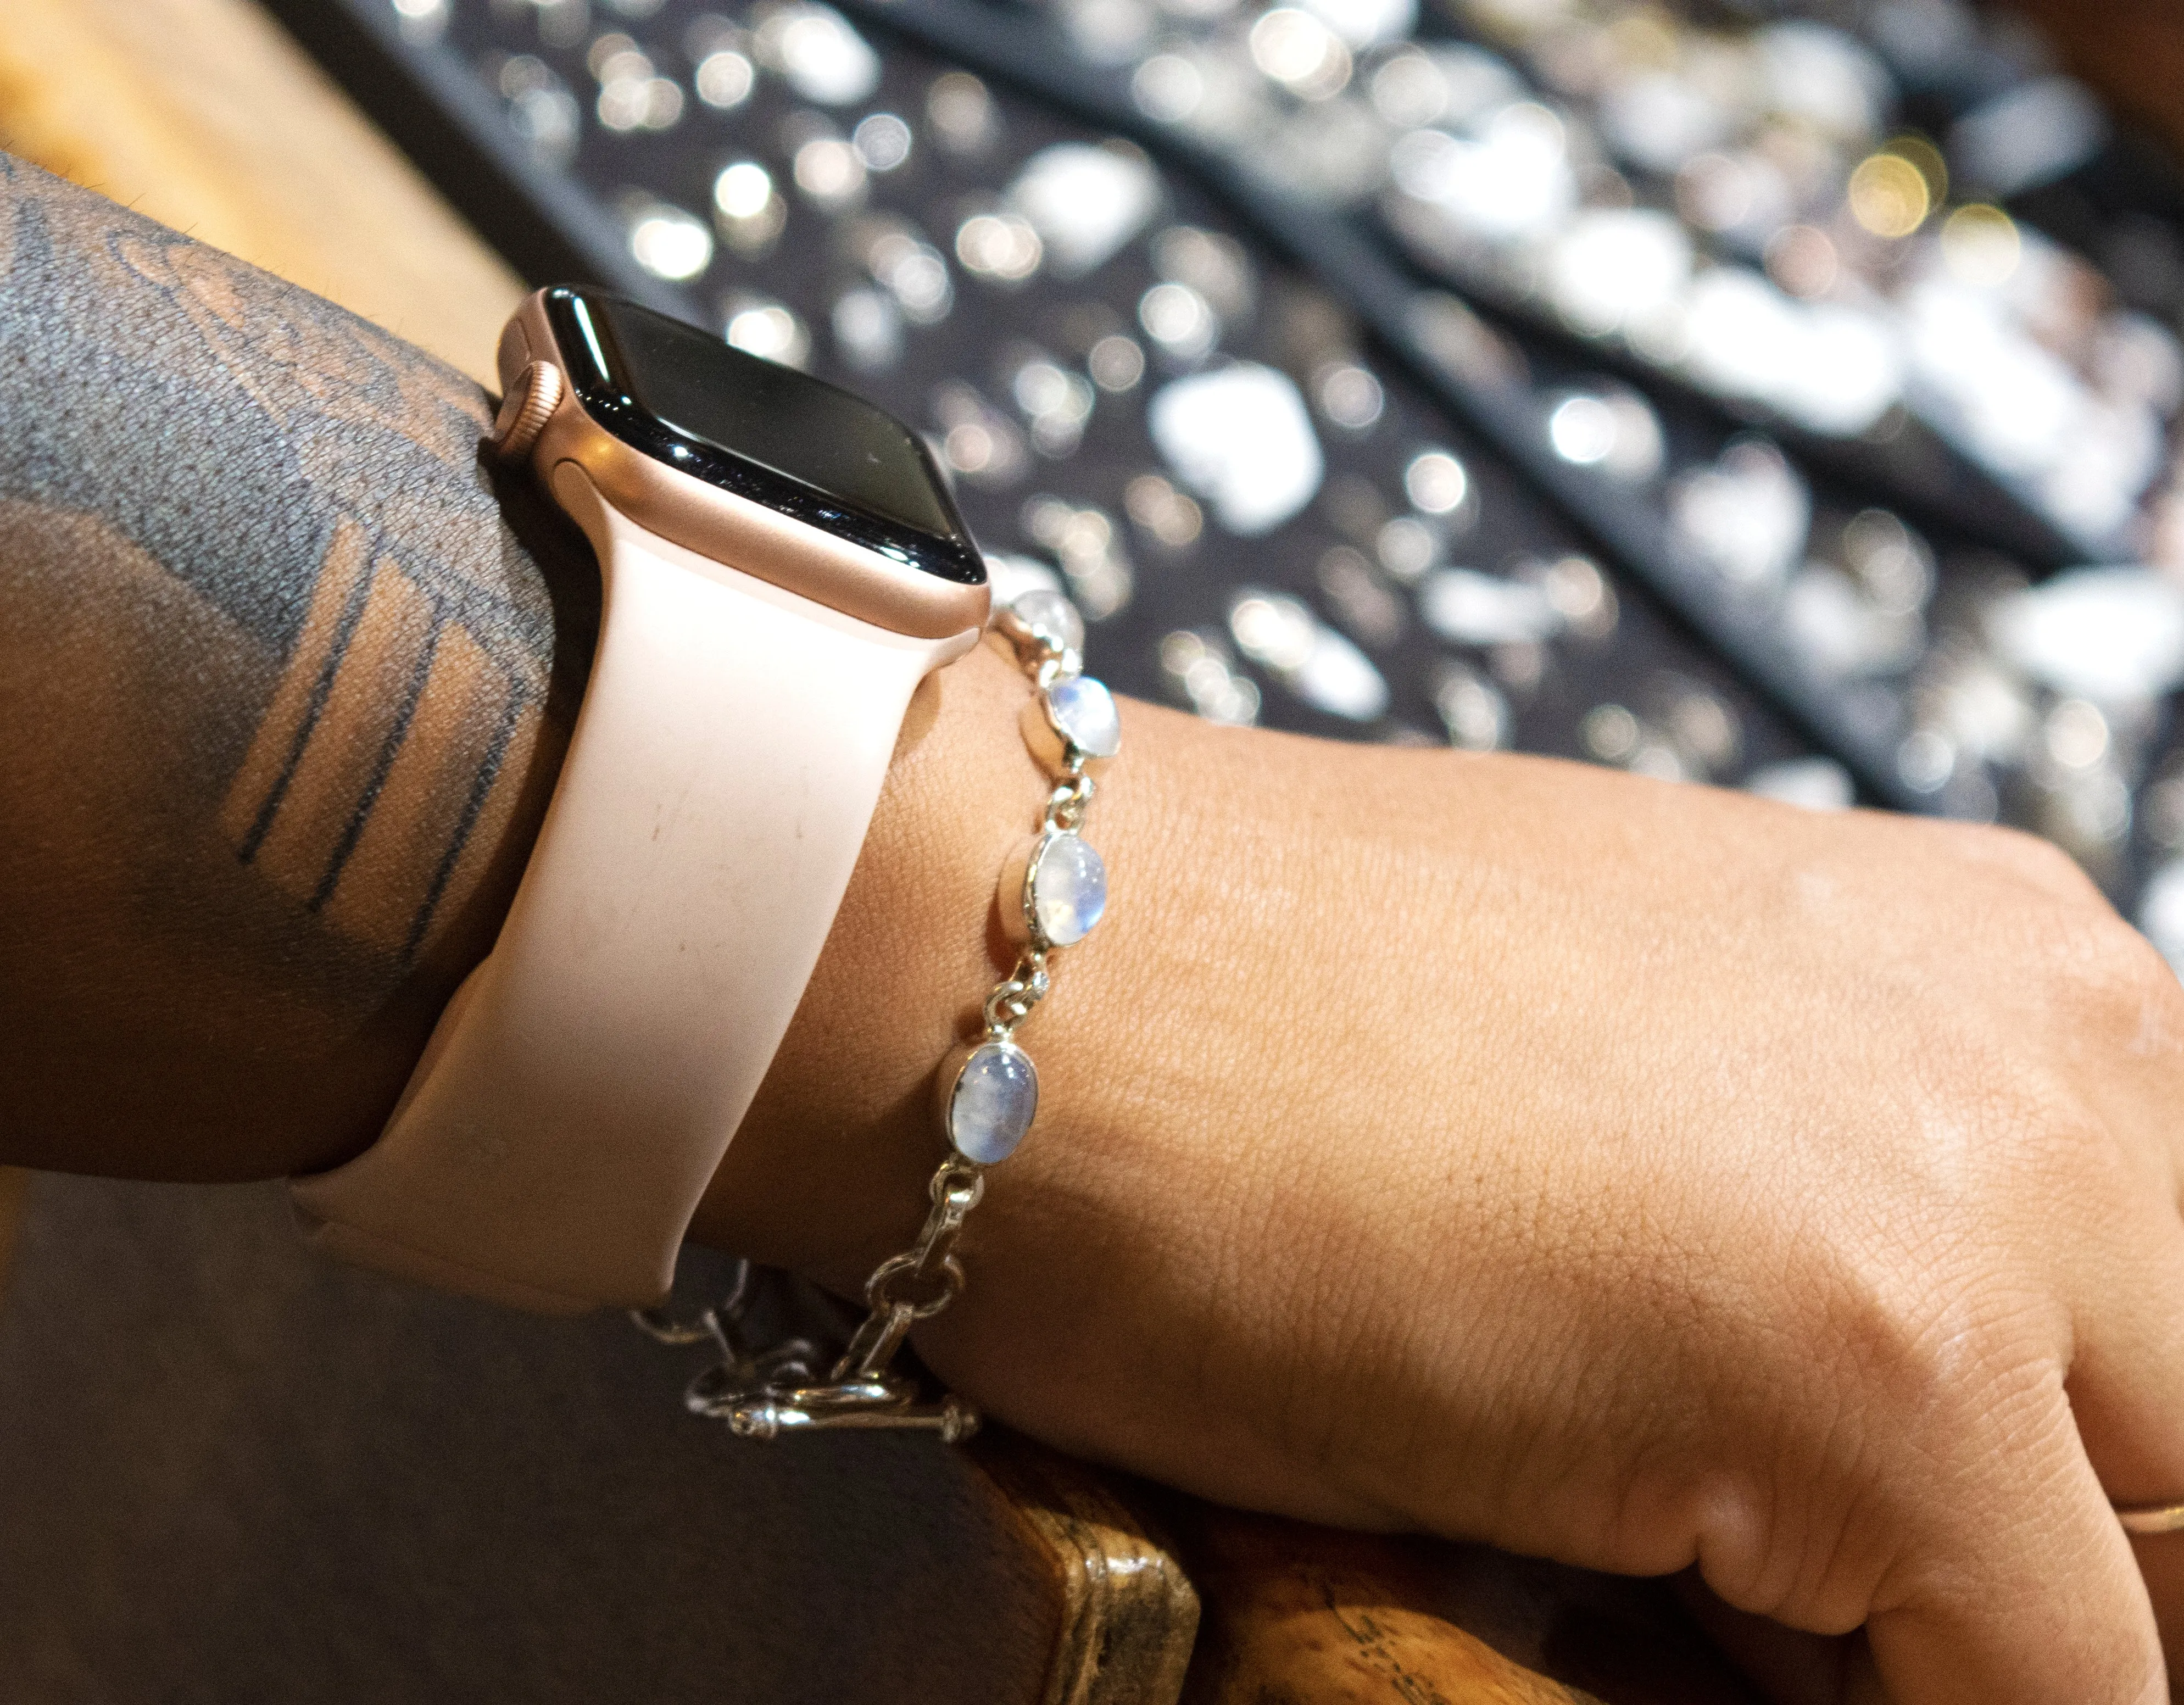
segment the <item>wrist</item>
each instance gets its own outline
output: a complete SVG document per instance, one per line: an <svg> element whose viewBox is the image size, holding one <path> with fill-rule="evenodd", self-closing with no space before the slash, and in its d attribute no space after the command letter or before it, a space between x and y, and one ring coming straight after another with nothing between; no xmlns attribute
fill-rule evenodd
<svg viewBox="0 0 2184 1705"><path fill-rule="evenodd" d="M692 1223L694 1237L764 1263L793 1268L853 1294L876 1259L914 1231L924 1211L926 1180L941 1151L933 1107L933 1076L942 1056L976 1028L979 1000L1014 956L999 933L995 877L1010 850L1022 841L1047 785L1017 733L1017 716L1031 688L992 639L927 679L912 701L850 886L794 1019Z"/></svg>

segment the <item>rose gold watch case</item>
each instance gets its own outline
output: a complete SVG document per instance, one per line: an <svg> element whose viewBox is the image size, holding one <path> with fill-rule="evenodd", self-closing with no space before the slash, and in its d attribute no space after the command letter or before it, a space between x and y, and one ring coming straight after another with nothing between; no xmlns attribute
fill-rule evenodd
<svg viewBox="0 0 2184 1705"><path fill-rule="evenodd" d="M577 465L606 502L642 527L685 548L864 621L913 638L940 638L983 627L989 610L989 588L944 581L665 465L618 438L591 418L566 382L530 449L530 460L550 492L554 469L563 461ZM549 363L564 376L568 371L543 309L543 290L527 297L511 317L500 340L497 361L504 388L513 387L531 361Z"/></svg>

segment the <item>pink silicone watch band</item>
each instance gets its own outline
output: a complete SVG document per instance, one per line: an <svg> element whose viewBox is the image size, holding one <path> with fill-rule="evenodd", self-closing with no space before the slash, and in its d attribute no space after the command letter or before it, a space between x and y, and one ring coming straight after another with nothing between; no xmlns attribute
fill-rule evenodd
<svg viewBox="0 0 2184 1705"><path fill-rule="evenodd" d="M975 629L941 640L907 638L839 613L648 534L603 502L580 468L563 461L553 472L555 495L593 539L605 576L604 615L594 668L554 796L499 942L449 1003L393 1117L376 1145L349 1163L291 1186L312 1241L344 1259L541 1311L649 1304L665 1294L690 1215L762 1079L816 964L861 844L909 698L923 676L975 644Z"/></svg>

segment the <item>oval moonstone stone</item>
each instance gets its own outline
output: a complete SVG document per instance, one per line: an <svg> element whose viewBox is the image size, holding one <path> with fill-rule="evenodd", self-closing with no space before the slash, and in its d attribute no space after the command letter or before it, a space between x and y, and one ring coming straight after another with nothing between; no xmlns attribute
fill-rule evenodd
<svg viewBox="0 0 2184 1705"><path fill-rule="evenodd" d="M949 1100L947 1119L949 1141L966 1159L980 1165L993 1165L1010 1156L1029 1129L1035 1113L1038 1097L1037 1073L1028 1054L1011 1042L983 1042L972 1051L959 1072Z"/></svg>
<svg viewBox="0 0 2184 1705"><path fill-rule="evenodd" d="M1040 587L1019 595L1007 608L1008 625L1055 650L1075 650L1082 649L1084 635L1083 619L1069 599L1058 592Z"/></svg>
<svg viewBox="0 0 2184 1705"><path fill-rule="evenodd" d="M1078 675L1056 682L1045 691L1050 719L1067 740L1089 758L1101 760L1113 758L1119 751L1120 734L1118 713L1112 694L1100 681Z"/></svg>
<svg viewBox="0 0 2184 1705"><path fill-rule="evenodd" d="M1029 872L1030 911L1039 934L1051 946L1066 946L1081 940L1101 918L1106 898L1106 878L1103 861L1094 850L1073 833L1061 832L1049 836L1042 844Z"/></svg>

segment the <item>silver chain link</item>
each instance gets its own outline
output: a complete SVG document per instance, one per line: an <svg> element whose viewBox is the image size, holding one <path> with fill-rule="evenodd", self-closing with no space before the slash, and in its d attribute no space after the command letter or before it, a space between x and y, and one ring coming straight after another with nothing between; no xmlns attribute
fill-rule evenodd
<svg viewBox="0 0 2184 1705"><path fill-rule="evenodd" d="M832 1362L810 1337L791 1337L760 1349L750 1342L745 1323L758 1290L773 1273L741 1261L729 1295L691 1321L677 1321L663 1309L637 1312L635 1323L655 1340L671 1346L710 1345L719 1357L690 1384L685 1401L694 1412L724 1422L736 1436L768 1440L792 1432L833 1429L921 1429L953 1444L968 1439L980 1425L977 1409L953 1394L922 1401L916 1381L892 1370L911 1327L943 1312L961 1294L967 1279L954 1247L984 1190L984 1167L951 1150L928 1181L930 1207L916 1241L876 1267L863 1289L866 1315ZM1020 614L1029 604L1022 600L998 621L1034 684L1042 694L1081 672L1078 641L1056 615L1040 621ZM1009 1043L1050 990L1052 947L1033 941L981 1004L985 1041ZM1084 754L1064 738L1053 784L1039 816L1039 836L1076 833L1096 790Z"/></svg>

